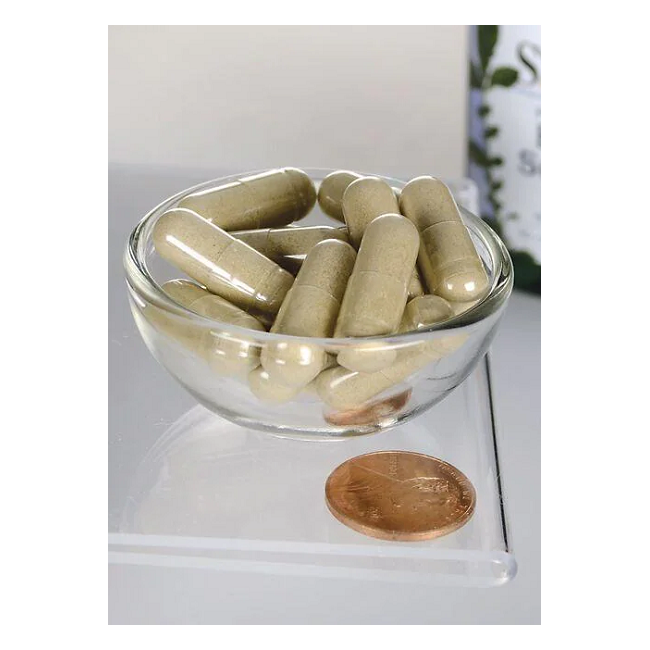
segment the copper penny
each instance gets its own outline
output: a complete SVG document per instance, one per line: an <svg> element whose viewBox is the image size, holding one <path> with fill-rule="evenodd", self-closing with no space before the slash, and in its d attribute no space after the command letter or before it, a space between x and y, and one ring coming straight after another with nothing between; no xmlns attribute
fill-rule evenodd
<svg viewBox="0 0 650 650"><path fill-rule="evenodd" d="M409 389L407 390L383 399L375 401L355 409L339 412L331 412L324 415L326 421L331 424L338 426L363 425L371 425L378 424L394 417L400 412L409 401L412 391Z"/></svg>
<svg viewBox="0 0 650 650"><path fill-rule="evenodd" d="M354 457L341 464L330 474L325 487L326 499L329 510L338 520L358 532L381 539L403 541L417 541L431 539L451 533L465 524L473 514L476 498L475 490L466 476L453 466L439 459L422 454L402 451L382 451Z"/></svg>

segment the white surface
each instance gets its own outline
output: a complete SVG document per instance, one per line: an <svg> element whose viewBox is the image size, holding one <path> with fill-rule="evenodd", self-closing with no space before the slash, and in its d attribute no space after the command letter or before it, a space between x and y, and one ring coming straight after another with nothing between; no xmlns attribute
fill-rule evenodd
<svg viewBox="0 0 650 650"><path fill-rule="evenodd" d="M109 30L109 159L114 162L222 168L245 170L288 165L382 171L386 175L420 175L426 173L448 177L462 177L465 168L467 84L467 27L452 26L111 26Z"/></svg>
<svg viewBox="0 0 650 650"><path fill-rule="evenodd" d="M512 623L540 623L540 545L539 541L540 471L540 299L515 293L493 346L493 375L502 464L514 551L520 570L513 582L494 589L436 588L414 585L396 585L350 580L267 576L188 569L112 565L109 569L109 616L111 623L362 623ZM159 200L206 177L182 173L118 167L110 175L109 261L110 365L110 422L111 444L158 420L163 427L193 405L192 401L152 359L130 324L120 258L126 236L134 223ZM131 391L132 381L147 388L145 393ZM137 458L138 436L131 436Z"/></svg>

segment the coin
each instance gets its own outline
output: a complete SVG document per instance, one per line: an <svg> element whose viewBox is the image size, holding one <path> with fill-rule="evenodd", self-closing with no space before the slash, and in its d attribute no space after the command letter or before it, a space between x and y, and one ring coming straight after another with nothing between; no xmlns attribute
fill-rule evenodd
<svg viewBox="0 0 650 650"><path fill-rule="evenodd" d="M355 457L344 462L331 473L325 486L326 502L331 513L342 523L360 533L381 539L401 541L417 541L431 539L451 533L465 524L473 514L476 498L475 490L466 476L455 467L439 459L422 454L402 451L381 451Z"/></svg>
<svg viewBox="0 0 650 650"><path fill-rule="evenodd" d="M379 400L370 403L360 407L341 412L331 412L324 415L326 421L331 424L338 426L363 425L372 425L386 422L396 418L397 415L409 401L412 391L409 389L395 395Z"/></svg>

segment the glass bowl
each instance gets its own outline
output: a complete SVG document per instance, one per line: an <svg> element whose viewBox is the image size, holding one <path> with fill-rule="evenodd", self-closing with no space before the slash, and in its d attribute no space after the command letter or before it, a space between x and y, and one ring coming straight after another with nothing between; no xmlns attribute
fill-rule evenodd
<svg viewBox="0 0 650 650"><path fill-rule="evenodd" d="M226 419L243 426L290 437L333 439L368 434L396 426L426 411L444 398L468 376L488 349L511 292L513 284L512 264L505 246L493 231L480 219L461 207L462 218L484 264L489 281L489 290L481 300L449 320L409 333L361 338L305 338L251 330L209 319L181 306L160 288L166 281L185 277L158 255L153 246L152 230L159 217L188 194L234 181L250 174L238 174L203 183L166 199L143 218L130 235L124 257L130 306L139 331L152 354L199 403ZM264 346L295 346L309 356L317 350L326 352L331 365L306 387L290 397L282 396L283 401L260 399L260 386L253 393L249 385L250 374L257 365L256 382L263 380L259 358ZM390 369L371 374L351 373L335 366L336 355L351 348L372 354L390 354L396 359ZM323 213L317 205L298 225L342 225ZM318 188L324 177L335 170L323 169L305 169ZM366 174L381 178L400 190L406 182L374 174ZM223 364L218 357L225 354L236 363Z"/></svg>

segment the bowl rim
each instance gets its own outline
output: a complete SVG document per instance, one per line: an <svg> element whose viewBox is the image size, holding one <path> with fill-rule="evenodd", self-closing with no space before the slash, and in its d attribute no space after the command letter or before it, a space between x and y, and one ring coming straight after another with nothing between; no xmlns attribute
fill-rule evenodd
<svg viewBox="0 0 650 650"><path fill-rule="evenodd" d="M185 196L217 185L229 183L245 177L270 171L275 168L236 173L205 181L183 190L165 199L153 208L138 222L129 235L124 252L123 260L129 292L134 301L142 307L146 306L146 301L167 312L192 321L194 325L218 329L220 333L226 333L234 339L243 339L247 341L308 341L314 344L339 348L358 345L363 342L401 344L437 337L442 332L468 327L481 322L503 309L512 291L513 285L513 265L505 244L487 223L463 207L457 204L466 226L479 238L487 250L493 264L493 268L490 288L486 295L468 310L445 321L414 331L375 336L338 338L330 337L308 337L254 330L205 317L179 304L166 294L147 268L146 260L139 254L141 239L145 231L155 219ZM327 168L300 167L315 182L319 182L330 173L350 170ZM362 176L372 176L383 180L400 189L409 182L375 173L353 172Z"/></svg>

